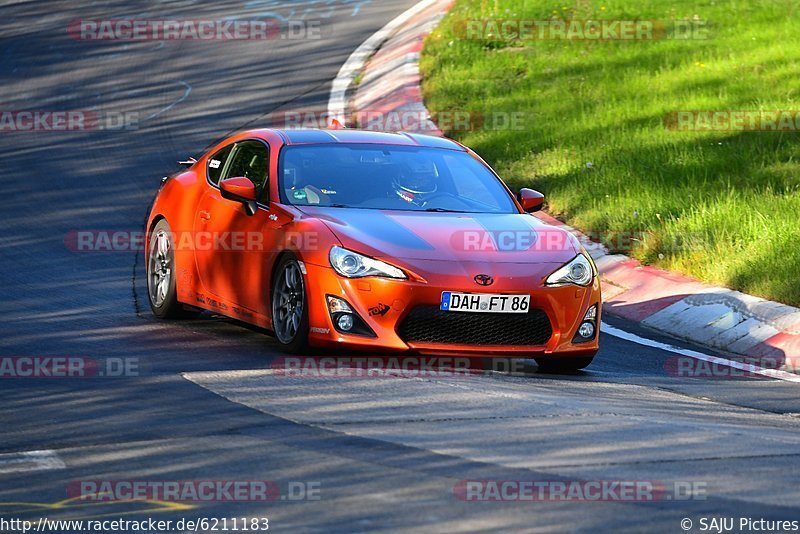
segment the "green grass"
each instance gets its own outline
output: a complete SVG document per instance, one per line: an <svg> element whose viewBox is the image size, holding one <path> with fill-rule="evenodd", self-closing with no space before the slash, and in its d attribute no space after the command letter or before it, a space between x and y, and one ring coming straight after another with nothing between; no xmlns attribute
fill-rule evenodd
<svg viewBox="0 0 800 534"><path fill-rule="evenodd" d="M620 235L641 234L633 249L620 250L649 264L683 272L703 280L794 305L800 305L800 134L792 132L689 132L666 129L663 117L676 110L800 110L800 30L800 5L794 0L725 0L579 1L575 4L537 0L458 0L454 8L427 40L421 61L425 102L433 114L450 111L523 112L525 127L514 130L485 128L466 132L447 132L482 154L512 187L530 186L546 194L549 212L613 245ZM464 40L465 22L476 19L569 19L645 19L668 20L698 18L709 22L708 40L609 41L542 41Z"/></svg>

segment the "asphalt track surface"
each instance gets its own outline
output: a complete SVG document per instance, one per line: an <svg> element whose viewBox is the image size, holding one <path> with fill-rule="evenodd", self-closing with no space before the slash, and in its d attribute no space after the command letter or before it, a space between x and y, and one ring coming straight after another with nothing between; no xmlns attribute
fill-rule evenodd
<svg viewBox="0 0 800 534"><path fill-rule="evenodd" d="M82 230L139 231L161 176L176 171L175 159L201 153L206 145L232 131L265 124L268 113L288 109L325 110L331 82L350 53L370 35L413 4L411 0L359 2L241 2L225 4L182 1L156 4L100 1L79 8L72 2L5 2L2 8L2 110L90 110L139 113L137 128L118 131L1 133L3 210L0 219L0 356L87 356L101 361L137 358L140 376L84 379L1 379L0 389L0 518L155 517L159 519L268 517L274 531L649 531L682 532L680 520L720 517L800 520L800 398L797 384L768 379L675 377L669 371L672 353L603 335L601 354L586 372L563 376L529 372L419 378L285 378L269 372L278 353L265 333L216 316L181 322L159 322L148 312L141 256L134 252L75 252L64 243L71 231ZM320 19L334 29L327 38L268 42L80 42L67 35L67 24L74 19L255 17L267 13ZM307 482L319 489L318 500L194 503L183 509L147 502L34 508L66 500L69 482L84 480L249 481ZM695 487L695 498L602 502L478 502L461 500L453 489L463 480L650 481ZM49 469L10 468L25 451L52 451L57 463ZM665 339L608 317L612 325L651 339Z"/></svg>

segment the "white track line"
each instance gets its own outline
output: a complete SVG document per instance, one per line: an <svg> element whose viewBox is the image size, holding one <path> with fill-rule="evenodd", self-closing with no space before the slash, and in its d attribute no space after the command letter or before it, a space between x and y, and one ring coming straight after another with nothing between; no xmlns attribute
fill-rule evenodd
<svg viewBox="0 0 800 534"><path fill-rule="evenodd" d="M65 463L61 460L55 452L51 450L43 450L4 454L0 454L0 474L46 470L63 469L66 467Z"/></svg>
<svg viewBox="0 0 800 534"><path fill-rule="evenodd" d="M346 124L346 110L347 106L346 95L348 89L354 79L363 68L367 60L399 27L418 13L440 0L423 0L412 7L391 21L361 44L349 57L340 70L333 82L328 105L328 114L331 119L337 119L342 125Z"/></svg>
<svg viewBox="0 0 800 534"><path fill-rule="evenodd" d="M635 334L630 333L611 326L606 323L602 323L601 328L601 332L628 341L704 361L717 365L721 365L745 371L751 374L789 382L800 383L800 376L789 372L772 369L768 369L753 365L704 354L696 351L681 348L641 337Z"/></svg>

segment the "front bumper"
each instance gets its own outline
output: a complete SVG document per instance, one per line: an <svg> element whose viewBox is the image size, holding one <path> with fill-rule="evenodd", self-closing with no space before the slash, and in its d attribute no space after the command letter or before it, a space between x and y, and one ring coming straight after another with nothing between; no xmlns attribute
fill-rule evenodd
<svg viewBox="0 0 800 534"><path fill-rule="evenodd" d="M600 286L597 278L590 287L569 286L555 287L543 287L541 276L522 276L517 273L497 274L495 284L488 288L477 286L469 276L430 271L424 273L424 279L415 276L405 281L373 277L358 279L349 279L339 276L332 268L307 264L306 284L308 289L310 344L314 347L376 352L508 357L525 357L548 356L580 357L593 356L599 348L599 334L590 342L580 343L572 342L586 312L594 304L600 305ZM415 341L409 340L408 329L403 327L413 310L423 307L429 309L438 308L443 291L483 293L531 294L531 310L544 313L550 324L550 329L544 339L533 344L515 344L516 337L501 336L503 344L476 342L473 335L467 343L450 343ZM342 333L337 330L328 311L326 295L343 298L374 333L375 337ZM470 321L483 320L513 320L512 314L489 318L487 314L470 314ZM595 324L600 325L599 309ZM443 312L450 314L464 314L464 312ZM492 336L483 335L485 339L491 340ZM437 327L432 320L431 329Z"/></svg>

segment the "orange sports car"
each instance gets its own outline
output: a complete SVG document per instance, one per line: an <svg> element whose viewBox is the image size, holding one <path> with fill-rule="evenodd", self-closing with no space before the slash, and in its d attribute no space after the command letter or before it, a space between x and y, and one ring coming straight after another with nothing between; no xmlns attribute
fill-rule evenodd
<svg viewBox="0 0 800 534"><path fill-rule="evenodd" d="M269 329L286 352L296 353L316 347L444 355L533 357L543 366L577 370L588 365L598 350L601 298L596 266L574 236L529 214L542 208L544 196L527 188L514 195L479 156L456 141L432 136L346 130L262 130L242 132L222 141L201 158L184 162L187 170L163 180L147 222L146 262L149 300L155 316L170 319L201 308Z"/></svg>

